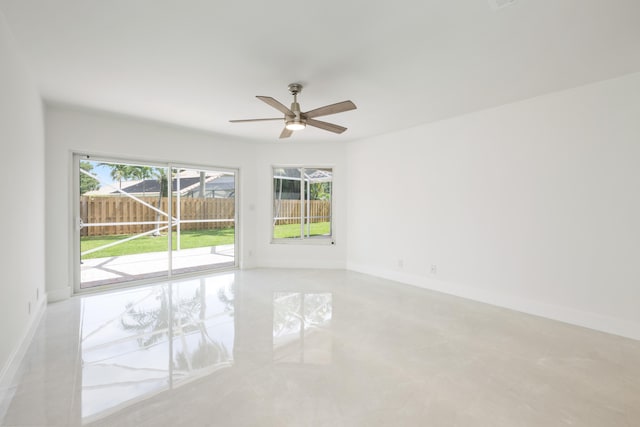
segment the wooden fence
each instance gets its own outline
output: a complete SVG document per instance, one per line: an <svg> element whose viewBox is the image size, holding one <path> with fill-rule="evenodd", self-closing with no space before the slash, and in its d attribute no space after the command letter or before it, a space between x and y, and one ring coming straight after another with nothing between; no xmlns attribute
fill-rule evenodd
<svg viewBox="0 0 640 427"><path fill-rule="evenodd" d="M274 201L274 215L278 218L292 218L290 219L278 219L275 223L276 225L287 224L300 224L300 212L301 204L299 200L281 200L279 201ZM331 212L331 202L327 200L312 200L308 202L309 204L311 221L312 223L321 222L326 222L330 220ZM306 215L307 203L306 200L302 206L304 214Z"/></svg>
<svg viewBox="0 0 640 427"><path fill-rule="evenodd" d="M137 201L125 196L111 196L107 197L81 196L80 201L80 214L83 224L142 222L161 222L161 226L167 224L167 217L163 215L158 215L157 212ZM235 200L231 198L185 198L180 199L180 220L227 219L233 219L235 215ZM121 225L84 227L81 232L81 236L95 236L133 234L145 232L157 228L156 224L144 224L140 225ZM196 230L225 228L234 226L234 221L225 221L221 222L195 223L181 223L181 230ZM139 199L167 213L168 203L168 198L162 198L158 207L158 197L139 197ZM173 216L177 218L177 201L174 197L172 209Z"/></svg>
<svg viewBox="0 0 640 427"><path fill-rule="evenodd" d="M81 236L124 235L142 233L157 228L156 222L160 221L162 225L166 225L167 217L163 215L158 216L157 212L137 201L125 196L98 197L94 196L81 196L80 201L80 214L83 224L111 223L151 222L155 224L95 226L84 227L81 232ZM180 220L231 219L235 217L235 200L223 198L184 198L180 199ZM275 225L299 223L301 205L299 200L282 200L274 202L274 213L280 218L294 218L277 220ZM331 214L331 202L322 200L311 200L310 209L311 222L327 222ZM234 225L233 221L203 223L181 223L181 230L196 230L226 228ZM158 207L158 197L138 197L143 201L167 213L168 198L162 198ZM172 209L173 216L177 218L177 201L174 197ZM303 206L306 215L306 201Z"/></svg>

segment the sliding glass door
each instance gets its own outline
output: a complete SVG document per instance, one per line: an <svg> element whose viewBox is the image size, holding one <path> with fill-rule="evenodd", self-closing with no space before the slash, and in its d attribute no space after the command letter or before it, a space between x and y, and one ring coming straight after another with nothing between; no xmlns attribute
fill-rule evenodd
<svg viewBox="0 0 640 427"><path fill-rule="evenodd" d="M172 242L171 261L173 274L211 269L211 265L222 267L234 266L235 260L235 173L193 168L172 168L172 174L175 178L176 186L183 190L175 193L173 204L176 220Z"/></svg>
<svg viewBox="0 0 640 427"><path fill-rule="evenodd" d="M99 286L120 284L154 278L169 277L174 275L236 266L235 222L236 204L236 171L141 162L119 161L76 155L74 161L78 185L78 199L76 217L76 228L78 261L76 291Z"/></svg>

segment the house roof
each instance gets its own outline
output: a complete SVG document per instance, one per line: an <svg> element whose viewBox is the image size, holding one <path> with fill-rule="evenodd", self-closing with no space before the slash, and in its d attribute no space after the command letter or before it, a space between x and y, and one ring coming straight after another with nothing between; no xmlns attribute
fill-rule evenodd
<svg viewBox="0 0 640 427"><path fill-rule="evenodd" d="M116 195L120 193L116 188L120 188L121 190L130 194L138 194L157 195L160 191L160 182L156 179L148 179L146 180L124 181L118 187L117 183L110 186L105 184L98 190L85 193L86 196L109 195ZM235 189L235 177L231 175L220 174L216 175L209 175L205 180L205 191L227 191ZM180 193L184 194L197 189L200 185L200 177L192 174L189 176L181 176L180 179L175 178L172 180L171 191L175 193L178 189L179 184Z"/></svg>
<svg viewBox="0 0 640 427"><path fill-rule="evenodd" d="M122 190L128 193L158 193L160 190L160 182L156 179L146 179L148 180L139 181L131 185L124 185L127 183L123 183ZM180 186L180 190L183 191L195 185L199 185L200 179L197 177L193 177L189 178L182 178L179 180ZM175 193L178 189L178 180L174 178L172 181L171 191ZM112 191L111 194L117 194L117 191Z"/></svg>

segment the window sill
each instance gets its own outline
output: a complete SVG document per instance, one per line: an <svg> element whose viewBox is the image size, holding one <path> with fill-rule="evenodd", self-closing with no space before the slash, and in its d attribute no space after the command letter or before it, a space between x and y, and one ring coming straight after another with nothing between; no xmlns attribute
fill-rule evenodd
<svg viewBox="0 0 640 427"><path fill-rule="evenodd" d="M297 245L306 245L329 246L335 246L335 240L332 238L323 237L321 238L317 238L295 239L291 238L291 239L284 238L278 239L272 239L271 244Z"/></svg>

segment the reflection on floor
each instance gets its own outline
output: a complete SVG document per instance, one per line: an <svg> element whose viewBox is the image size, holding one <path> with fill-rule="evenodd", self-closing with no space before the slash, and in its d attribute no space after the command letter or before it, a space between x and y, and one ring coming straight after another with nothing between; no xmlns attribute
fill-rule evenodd
<svg viewBox="0 0 640 427"><path fill-rule="evenodd" d="M234 337L232 280L219 281L214 285L201 278L174 285L159 285L103 295L82 298L81 356L82 360L81 413L83 420L90 420L155 393L178 386L184 381L207 374L231 365Z"/></svg>
<svg viewBox="0 0 640 427"><path fill-rule="evenodd" d="M332 313L332 293L325 293L275 292L273 306L273 343L274 361L282 363L304 363L327 364L331 363L331 343L330 324Z"/></svg>
<svg viewBox="0 0 640 427"><path fill-rule="evenodd" d="M0 403L0 425L59 426L451 426L540 426L563 425L598 426L640 426L640 342L629 340L346 271L261 269L233 272L82 297L50 305L14 383Z"/></svg>

